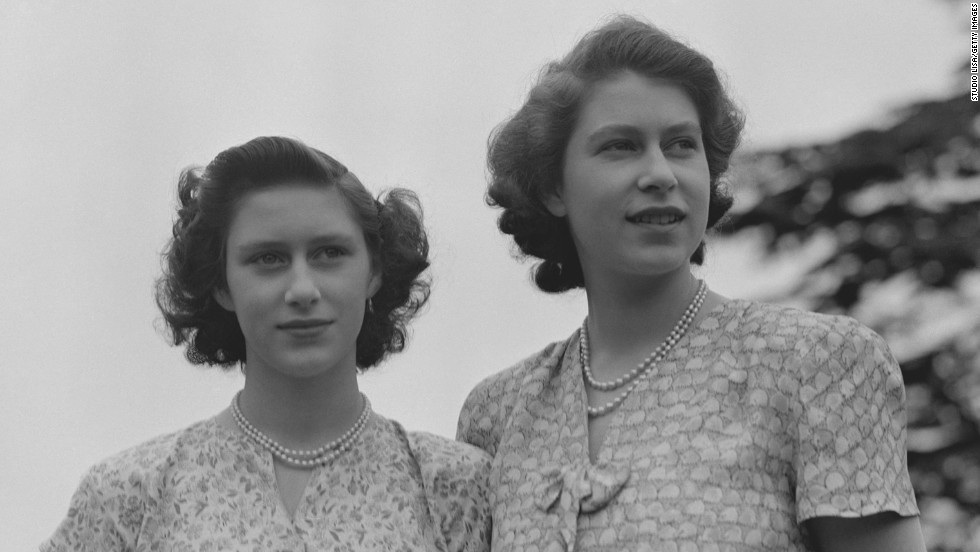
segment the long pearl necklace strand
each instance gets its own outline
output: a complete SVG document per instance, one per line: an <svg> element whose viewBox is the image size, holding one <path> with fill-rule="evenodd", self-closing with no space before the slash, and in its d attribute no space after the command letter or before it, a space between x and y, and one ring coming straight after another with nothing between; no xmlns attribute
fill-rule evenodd
<svg viewBox="0 0 980 552"><path fill-rule="evenodd" d="M308 468L326 464L348 450L361 434L371 412L370 401L362 393L363 407L362 412L354 424L340 437L312 450L299 450L286 448L257 429L246 419L239 408L240 391L232 402L232 414L240 429L250 438L285 463L304 468Z"/></svg>
<svg viewBox="0 0 980 552"><path fill-rule="evenodd" d="M593 376L590 366L589 349L587 325L588 317L584 321L580 331L579 350L583 373L586 384L591 388L602 391L611 391L629 385L624 391L612 400L603 405L595 407L588 405L587 409L589 417L597 417L608 413L617 408L649 373L654 365L662 360L679 340L684 336L690 325L702 306L707 293L707 286L702 279L691 302L679 320L663 342L630 372L612 381L605 382L599 381Z"/></svg>

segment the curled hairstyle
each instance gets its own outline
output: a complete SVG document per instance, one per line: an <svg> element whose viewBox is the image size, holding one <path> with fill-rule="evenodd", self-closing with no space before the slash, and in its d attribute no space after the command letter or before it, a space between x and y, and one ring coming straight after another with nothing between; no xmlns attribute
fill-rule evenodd
<svg viewBox="0 0 980 552"><path fill-rule="evenodd" d="M707 229L713 228L733 205L732 197L720 179L729 166L730 157L738 144L744 123L742 114L728 95L711 61L705 56L651 25L627 16L620 16L583 37L564 58L545 66L522 107L491 134L488 145L489 184L486 198L489 205L502 207L497 226L503 233L512 235L522 254L543 259L534 269L535 284L545 292L560 292L585 286L583 272L566 219L552 215L541 199L560 190L565 151L582 107L595 83L629 71L650 78L662 79L681 87L697 107L710 177L710 196ZM703 240L689 260L695 264L703 264L705 247Z"/></svg>
<svg viewBox="0 0 980 552"><path fill-rule="evenodd" d="M218 365L227 369L247 361L244 337L235 314L222 308L214 298L214 291L226 288L226 241L237 206L246 194L294 181L325 188L336 187L346 202L347 208L362 229L374 270L381 273L382 284L372 299L372 308L366 310L356 344L356 365L362 369L377 365L387 354L400 351L405 347L407 324L428 300L430 283L422 274L428 267L428 239L422 223L422 209L414 192L397 188L375 199L354 174L330 156L291 138L261 137L219 153L205 168L193 167L183 170L178 183L179 206L170 241L163 254L163 272L156 285L156 300L175 345L186 345L186 357L194 364Z"/></svg>

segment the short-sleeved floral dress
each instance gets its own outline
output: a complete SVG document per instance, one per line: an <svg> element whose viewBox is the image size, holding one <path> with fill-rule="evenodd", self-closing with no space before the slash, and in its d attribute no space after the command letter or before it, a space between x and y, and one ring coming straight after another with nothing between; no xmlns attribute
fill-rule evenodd
<svg viewBox="0 0 980 552"><path fill-rule="evenodd" d="M822 315L749 301L731 300L710 311L616 410L595 463L589 459L585 392L577 346L578 332L480 383L469 395L460 417L458 438L487 450L493 457L490 479L493 551L644 551L806 550L802 521L819 516L858 517L890 510L907 517L918 513L906 466L904 392L900 370L880 336L848 317Z"/></svg>
<svg viewBox="0 0 980 552"><path fill-rule="evenodd" d="M213 418L150 441L101 462L90 470L72 499L68 515L50 539L41 545L41 551L264 551L455 551L482 552L488 550L489 518L486 483L490 457L474 447L425 433L408 433L397 423L373 412L353 447L326 465L316 467L292 518L278 497L272 456L241 433L226 427Z"/></svg>

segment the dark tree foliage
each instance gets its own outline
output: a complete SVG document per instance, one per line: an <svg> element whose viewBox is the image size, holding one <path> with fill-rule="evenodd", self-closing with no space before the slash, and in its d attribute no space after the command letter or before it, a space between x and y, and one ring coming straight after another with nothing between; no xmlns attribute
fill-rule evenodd
<svg viewBox="0 0 980 552"><path fill-rule="evenodd" d="M748 205L736 206L736 211L720 232L732 234L751 229L760 230L769 252L776 257L818 239L831 244L830 253L813 261L788 297L767 298L775 301L804 298L814 310L853 315L887 338L901 364L908 396L909 462L929 550L980 550L980 105L964 95L941 101L921 102L895 114L886 127L858 132L835 142L751 153L738 160L735 172L739 197L749 196Z"/></svg>

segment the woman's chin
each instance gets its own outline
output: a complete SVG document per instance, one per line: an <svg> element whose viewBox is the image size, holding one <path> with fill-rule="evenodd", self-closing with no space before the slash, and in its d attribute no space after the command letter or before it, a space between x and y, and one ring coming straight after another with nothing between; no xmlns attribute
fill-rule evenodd
<svg viewBox="0 0 980 552"><path fill-rule="evenodd" d="M307 354L300 354L286 355L277 361L273 370L280 375L297 379L309 379L319 377L340 369L349 363L343 362L334 355L326 354Z"/></svg>

